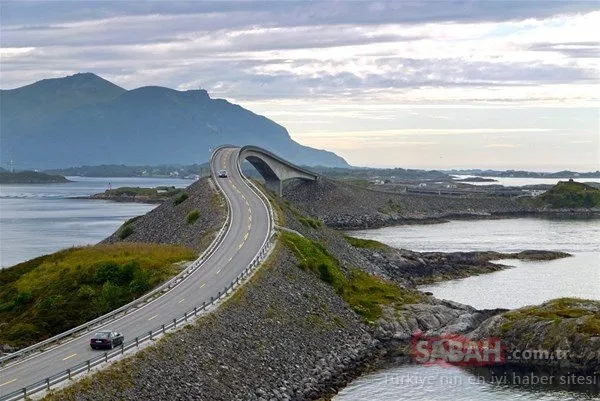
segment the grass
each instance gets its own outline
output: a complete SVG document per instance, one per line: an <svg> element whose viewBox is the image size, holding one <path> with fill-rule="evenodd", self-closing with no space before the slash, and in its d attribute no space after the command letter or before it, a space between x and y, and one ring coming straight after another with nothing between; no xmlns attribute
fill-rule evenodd
<svg viewBox="0 0 600 401"><path fill-rule="evenodd" d="M348 243L355 247L369 249L379 249L383 250L388 248L388 246L380 242L374 240L364 239L348 236L344 236L344 237Z"/></svg>
<svg viewBox="0 0 600 401"><path fill-rule="evenodd" d="M184 192L185 193L183 193L176 197L174 201L174 205L178 205L182 203L183 202L189 198L188 194Z"/></svg>
<svg viewBox="0 0 600 401"><path fill-rule="evenodd" d="M133 227L129 224L131 223L127 223L123 225L123 227L119 230L118 235L119 239L123 240L125 239L133 233Z"/></svg>
<svg viewBox="0 0 600 401"><path fill-rule="evenodd" d="M197 256L194 251L181 246L130 243L115 244L73 248L34 259L0 271L0 321L7 324L0 326L0 342L16 346L25 346L69 329L126 304L176 274L180 270L176 263L185 260L192 260Z"/></svg>
<svg viewBox="0 0 600 401"><path fill-rule="evenodd" d="M307 217L301 216L303 217L299 217L299 221L305 226L310 228L317 229L323 226L323 222L319 220L306 216Z"/></svg>
<svg viewBox="0 0 600 401"><path fill-rule="evenodd" d="M190 225L196 222L200 216L200 211L196 210L193 210L187 214L186 220L188 225Z"/></svg>
<svg viewBox="0 0 600 401"><path fill-rule="evenodd" d="M377 320L382 314L382 306L389 305L396 307L411 303L416 303L422 300L422 296L418 291L401 288L389 281L377 277L355 268L346 276L340 267L338 261L330 255L323 245L315 241L289 233L283 232L281 236L283 242L295 255L298 260L298 265L301 269L313 272L318 275L320 279L331 286L353 309L357 313L370 322Z"/></svg>
<svg viewBox="0 0 600 401"><path fill-rule="evenodd" d="M600 207L600 190L579 182L569 181L561 181L547 192L529 201L539 206L548 205L552 208L583 208Z"/></svg>
<svg viewBox="0 0 600 401"><path fill-rule="evenodd" d="M504 316L508 321L503 325L502 330L506 332L512 328L515 323L528 319L552 321L557 324L562 322L566 319L572 319L585 318L579 328L579 332L595 336L600 336L600 314L592 312L593 308L597 308L600 302L574 298L558 298L542 305L526 307L505 313Z"/></svg>

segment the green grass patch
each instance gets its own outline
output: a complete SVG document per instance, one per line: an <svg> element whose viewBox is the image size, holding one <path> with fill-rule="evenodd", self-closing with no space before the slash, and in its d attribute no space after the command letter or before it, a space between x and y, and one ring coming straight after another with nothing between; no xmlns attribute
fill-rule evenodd
<svg viewBox="0 0 600 401"><path fill-rule="evenodd" d="M187 224L190 225L196 222L200 216L200 211L196 210L192 210L194 211L189 212L186 217Z"/></svg>
<svg viewBox="0 0 600 401"><path fill-rule="evenodd" d="M184 192L185 193L182 193L178 196L176 197L174 201L174 205L178 205L180 204L189 198L188 194Z"/></svg>
<svg viewBox="0 0 600 401"><path fill-rule="evenodd" d="M387 249L388 246L380 242L374 240L364 239L348 236L344 236L344 237L348 243L355 247L369 249Z"/></svg>
<svg viewBox="0 0 600 401"><path fill-rule="evenodd" d="M525 202L531 202L535 205L540 206L548 205L552 208L585 208L600 207L600 190L585 184L573 181L562 181L543 194L533 199L525 200Z"/></svg>
<svg viewBox="0 0 600 401"><path fill-rule="evenodd" d="M133 233L133 227L129 224L127 223L119 230L118 235L119 239L123 240L125 239Z"/></svg>
<svg viewBox="0 0 600 401"><path fill-rule="evenodd" d="M193 250L179 246L150 244L121 243L68 249L34 259L0 271L0 321L6 324L0 326L0 342L18 346L24 346L62 332L126 304L176 274L180 270L175 263L185 260L192 260L197 256Z"/></svg>
<svg viewBox="0 0 600 401"><path fill-rule="evenodd" d="M312 229L317 229L323 226L323 222L319 220L306 216L307 217L299 217L299 219L300 223L307 227L314 228Z"/></svg>
<svg viewBox="0 0 600 401"><path fill-rule="evenodd" d="M528 319L543 320L551 321L558 324L567 319L575 319L587 317L580 326L580 332L596 336L600 336L600 314L592 311L597 309L600 302L596 301L573 298L558 298L542 305L526 307L505 313L504 316L507 320L501 329L506 332L512 328L515 323Z"/></svg>
<svg viewBox="0 0 600 401"><path fill-rule="evenodd" d="M374 321L382 315L382 306L387 305L399 307L405 304L416 303L422 300L422 296L418 291L401 288L391 282L369 274L359 269L352 269L347 277L341 269L337 260L331 256L323 245L315 241L289 233L283 232L280 237L284 243L295 255L298 260L298 265L301 269L310 271L318 275L320 279L330 285L356 312L368 321Z"/></svg>

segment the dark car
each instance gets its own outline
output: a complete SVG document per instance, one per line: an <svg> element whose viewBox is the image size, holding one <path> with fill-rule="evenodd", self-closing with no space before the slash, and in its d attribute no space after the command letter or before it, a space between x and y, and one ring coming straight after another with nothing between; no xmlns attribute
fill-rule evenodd
<svg viewBox="0 0 600 401"><path fill-rule="evenodd" d="M124 340L124 336L118 332L112 331L103 331L97 332L93 335L90 341L90 345L92 349L96 349L105 348L111 349L116 346L123 344Z"/></svg>
<svg viewBox="0 0 600 401"><path fill-rule="evenodd" d="M226 178L228 177L227 172L227 170L220 170L218 173L218 177L221 178Z"/></svg>

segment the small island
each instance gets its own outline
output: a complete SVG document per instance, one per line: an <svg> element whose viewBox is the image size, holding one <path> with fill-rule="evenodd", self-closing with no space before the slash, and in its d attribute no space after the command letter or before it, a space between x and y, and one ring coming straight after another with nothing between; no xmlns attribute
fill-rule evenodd
<svg viewBox="0 0 600 401"><path fill-rule="evenodd" d="M91 195L89 199L96 199L109 200L119 202L157 203L160 203L174 196L178 196L185 192L183 188L176 188L173 186L160 186L155 188L135 187L121 187L114 189L109 189L102 193Z"/></svg>
<svg viewBox="0 0 600 401"><path fill-rule="evenodd" d="M467 182L465 183L474 182L499 182L495 179L491 178L480 177L478 176L476 177L454 178L453 181L458 182Z"/></svg>
<svg viewBox="0 0 600 401"><path fill-rule="evenodd" d="M570 180L568 181L561 181L543 194L533 198L534 204L539 207L555 209L578 208L583 208L587 209L600 207L600 190L586 184Z"/></svg>
<svg viewBox="0 0 600 401"><path fill-rule="evenodd" d="M60 183L72 182L61 175L48 174L34 171L24 171L16 172L0 171L0 184L37 184Z"/></svg>

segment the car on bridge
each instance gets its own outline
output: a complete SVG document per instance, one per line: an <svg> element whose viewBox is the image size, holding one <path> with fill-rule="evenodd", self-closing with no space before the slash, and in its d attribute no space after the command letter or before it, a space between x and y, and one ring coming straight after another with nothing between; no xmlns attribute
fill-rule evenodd
<svg viewBox="0 0 600 401"><path fill-rule="evenodd" d="M104 330L106 331L100 331L95 333L90 340L90 345L92 349L96 349L105 348L111 349L118 345L122 345L124 341L124 336L116 331Z"/></svg>
<svg viewBox="0 0 600 401"><path fill-rule="evenodd" d="M220 170L218 173L218 177L221 178L226 178L228 177L227 170Z"/></svg>

